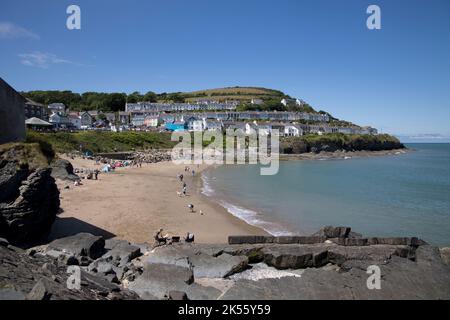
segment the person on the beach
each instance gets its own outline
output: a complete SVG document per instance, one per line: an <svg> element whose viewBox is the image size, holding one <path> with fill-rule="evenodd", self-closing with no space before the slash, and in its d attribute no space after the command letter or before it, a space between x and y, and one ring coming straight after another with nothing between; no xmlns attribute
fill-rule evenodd
<svg viewBox="0 0 450 320"><path fill-rule="evenodd" d="M162 234L163 230L162 227L156 234L154 238L158 245L165 244L167 243L167 238Z"/></svg>
<svg viewBox="0 0 450 320"><path fill-rule="evenodd" d="M183 174L180 174L180 181L182 182L184 177Z"/></svg>
<svg viewBox="0 0 450 320"><path fill-rule="evenodd" d="M98 177L99 171L100 170L96 169L95 168L94 175L95 180L98 180Z"/></svg>
<svg viewBox="0 0 450 320"><path fill-rule="evenodd" d="M183 196L186 196L187 191L187 187L185 186L183 186L182 192Z"/></svg>
<svg viewBox="0 0 450 320"><path fill-rule="evenodd" d="M190 210L190 212L194 212L194 205L193 204L189 204L188 207Z"/></svg>
<svg viewBox="0 0 450 320"><path fill-rule="evenodd" d="M194 178L195 174L195 170L192 170L192 175Z"/></svg>
<svg viewBox="0 0 450 320"><path fill-rule="evenodd" d="M184 237L185 242L189 243L193 243L194 241L194 234L193 234L189 232L187 232L185 239Z"/></svg>

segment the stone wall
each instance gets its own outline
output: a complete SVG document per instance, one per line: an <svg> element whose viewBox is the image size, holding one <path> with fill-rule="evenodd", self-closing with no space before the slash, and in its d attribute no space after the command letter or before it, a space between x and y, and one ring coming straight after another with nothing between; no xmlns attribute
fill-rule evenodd
<svg viewBox="0 0 450 320"><path fill-rule="evenodd" d="M0 144L16 141L23 141L25 138L25 99L10 86L0 77Z"/></svg>

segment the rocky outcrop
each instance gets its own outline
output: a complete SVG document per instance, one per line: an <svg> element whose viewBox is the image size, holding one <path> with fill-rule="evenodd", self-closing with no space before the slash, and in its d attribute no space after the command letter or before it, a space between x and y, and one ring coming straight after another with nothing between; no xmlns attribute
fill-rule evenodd
<svg viewBox="0 0 450 320"><path fill-rule="evenodd" d="M0 236L6 238L12 243L17 244L21 244L34 241L45 237L49 231L59 209L59 192L54 180L51 176L51 168L41 168L30 171L26 165L21 166L15 162L2 161L0 165Z"/></svg>
<svg viewBox="0 0 450 320"><path fill-rule="evenodd" d="M91 234L87 233L79 233L79 234L55 240L49 243L47 247L47 253L51 251L61 252L61 254L69 254L75 256L76 258L87 257L91 259L96 259L102 256L105 252L105 240L100 236L95 236Z"/></svg>
<svg viewBox="0 0 450 320"><path fill-rule="evenodd" d="M11 247L6 239L0 239L1 250L0 255L0 289L0 298L29 299L127 299L139 297L146 300L165 299L180 300L229 299L237 300L276 299L450 299L450 268L447 263L448 250L431 246L416 238L368 238L353 233L348 227L326 227L311 237L234 237L232 242L242 242L246 239L253 243L227 244L172 244L151 249L148 244L135 245L123 240L115 239L106 240L89 234L81 234L53 241L49 244L24 251ZM60 286L68 276L62 272L70 265L77 265L81 268L83 281L88 291L73 291ZM381 289L370 289L367 285L369 267L380 269ZM13 273L14 266L18 267L18 273ZM359 239L365 239L364 243L358 244ZM356 241L350 245L347 241Z"/></svg>
<svg viewBox="0 0 450 320"><path fill-rule="evenodd" d="M52 172L51 176L55 179L74 181L80 180L80 178L78 175L74 174L74 169L72 165L68 160L60 159L55 159L51 164Z"/></svg>
<svg viewBox="0 0 450 320"><path fill-rule="evenodd" d="M117 285L112 284L105 279L88 273L82 269L80 275L81 285L79 289L69 289L67 286L67 281L70 275L67 271L67 266L58 262L59 261L51 257L37 254L31 256L21 249L8 245L1 245L0 250L0 300L9 300L88 300L139 299L136 294Z"/></svg>

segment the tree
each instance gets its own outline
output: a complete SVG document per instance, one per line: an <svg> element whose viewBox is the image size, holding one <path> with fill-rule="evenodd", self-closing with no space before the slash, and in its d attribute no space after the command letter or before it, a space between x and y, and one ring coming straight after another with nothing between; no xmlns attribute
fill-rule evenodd
<svg viewBox="0 0 450 320"><path fill-rule="evenodd" d="M128 103L135 103L139 102L144 101L144 97L140 92L136 91L128 95L127 100Z"/></svg>
<svg viewBox="0 0 450 320"><path fill-rule="evenodd" d="M126 94L122 93L110 93L106 98L102 107L103 111L123 111L125 110L126 98Z"/></svg>
<svg viewBox="0 0 450 320"><path fill-rule="evenodd" d="M143 97L143 101L148 102L157 102L157 97L156 93L152 92L153 91L148 91Z"/></svg>

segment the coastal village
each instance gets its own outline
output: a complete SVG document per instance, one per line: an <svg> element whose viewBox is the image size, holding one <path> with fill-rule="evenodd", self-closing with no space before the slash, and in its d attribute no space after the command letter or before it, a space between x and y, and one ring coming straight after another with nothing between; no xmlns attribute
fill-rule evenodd
<svg viewBox="0 0 450 320"><path fill-rule="evenodd" d="M219 101L206 99L192 103L155 103L148 102L126 103L124 111L112 112L104 112L96 110L82 111L72 111L62 103L52 103L46 106L27 98L25 110L26 123L28 127L40 130L67 130L71 131L88 130L103 130L116 132L133 131L179 132L184 131L196 132L209 131L225 131L229 129L240 129L249 135L253 130L263 135L270 135L273 130L278 130L280 136L297 137L306 134L316 134L320 135L328 133L359 134L377 135L378 130L369 126L362 127L354 125L336 125L331 122L330 114L318 112L314 113L289 111L237 111L240 101ZM300 107L305 103L299 99L281 99L280 103L284 106L293 105ZM260 99L252 99L248 102L256 108L264 102Z"/></svg>

